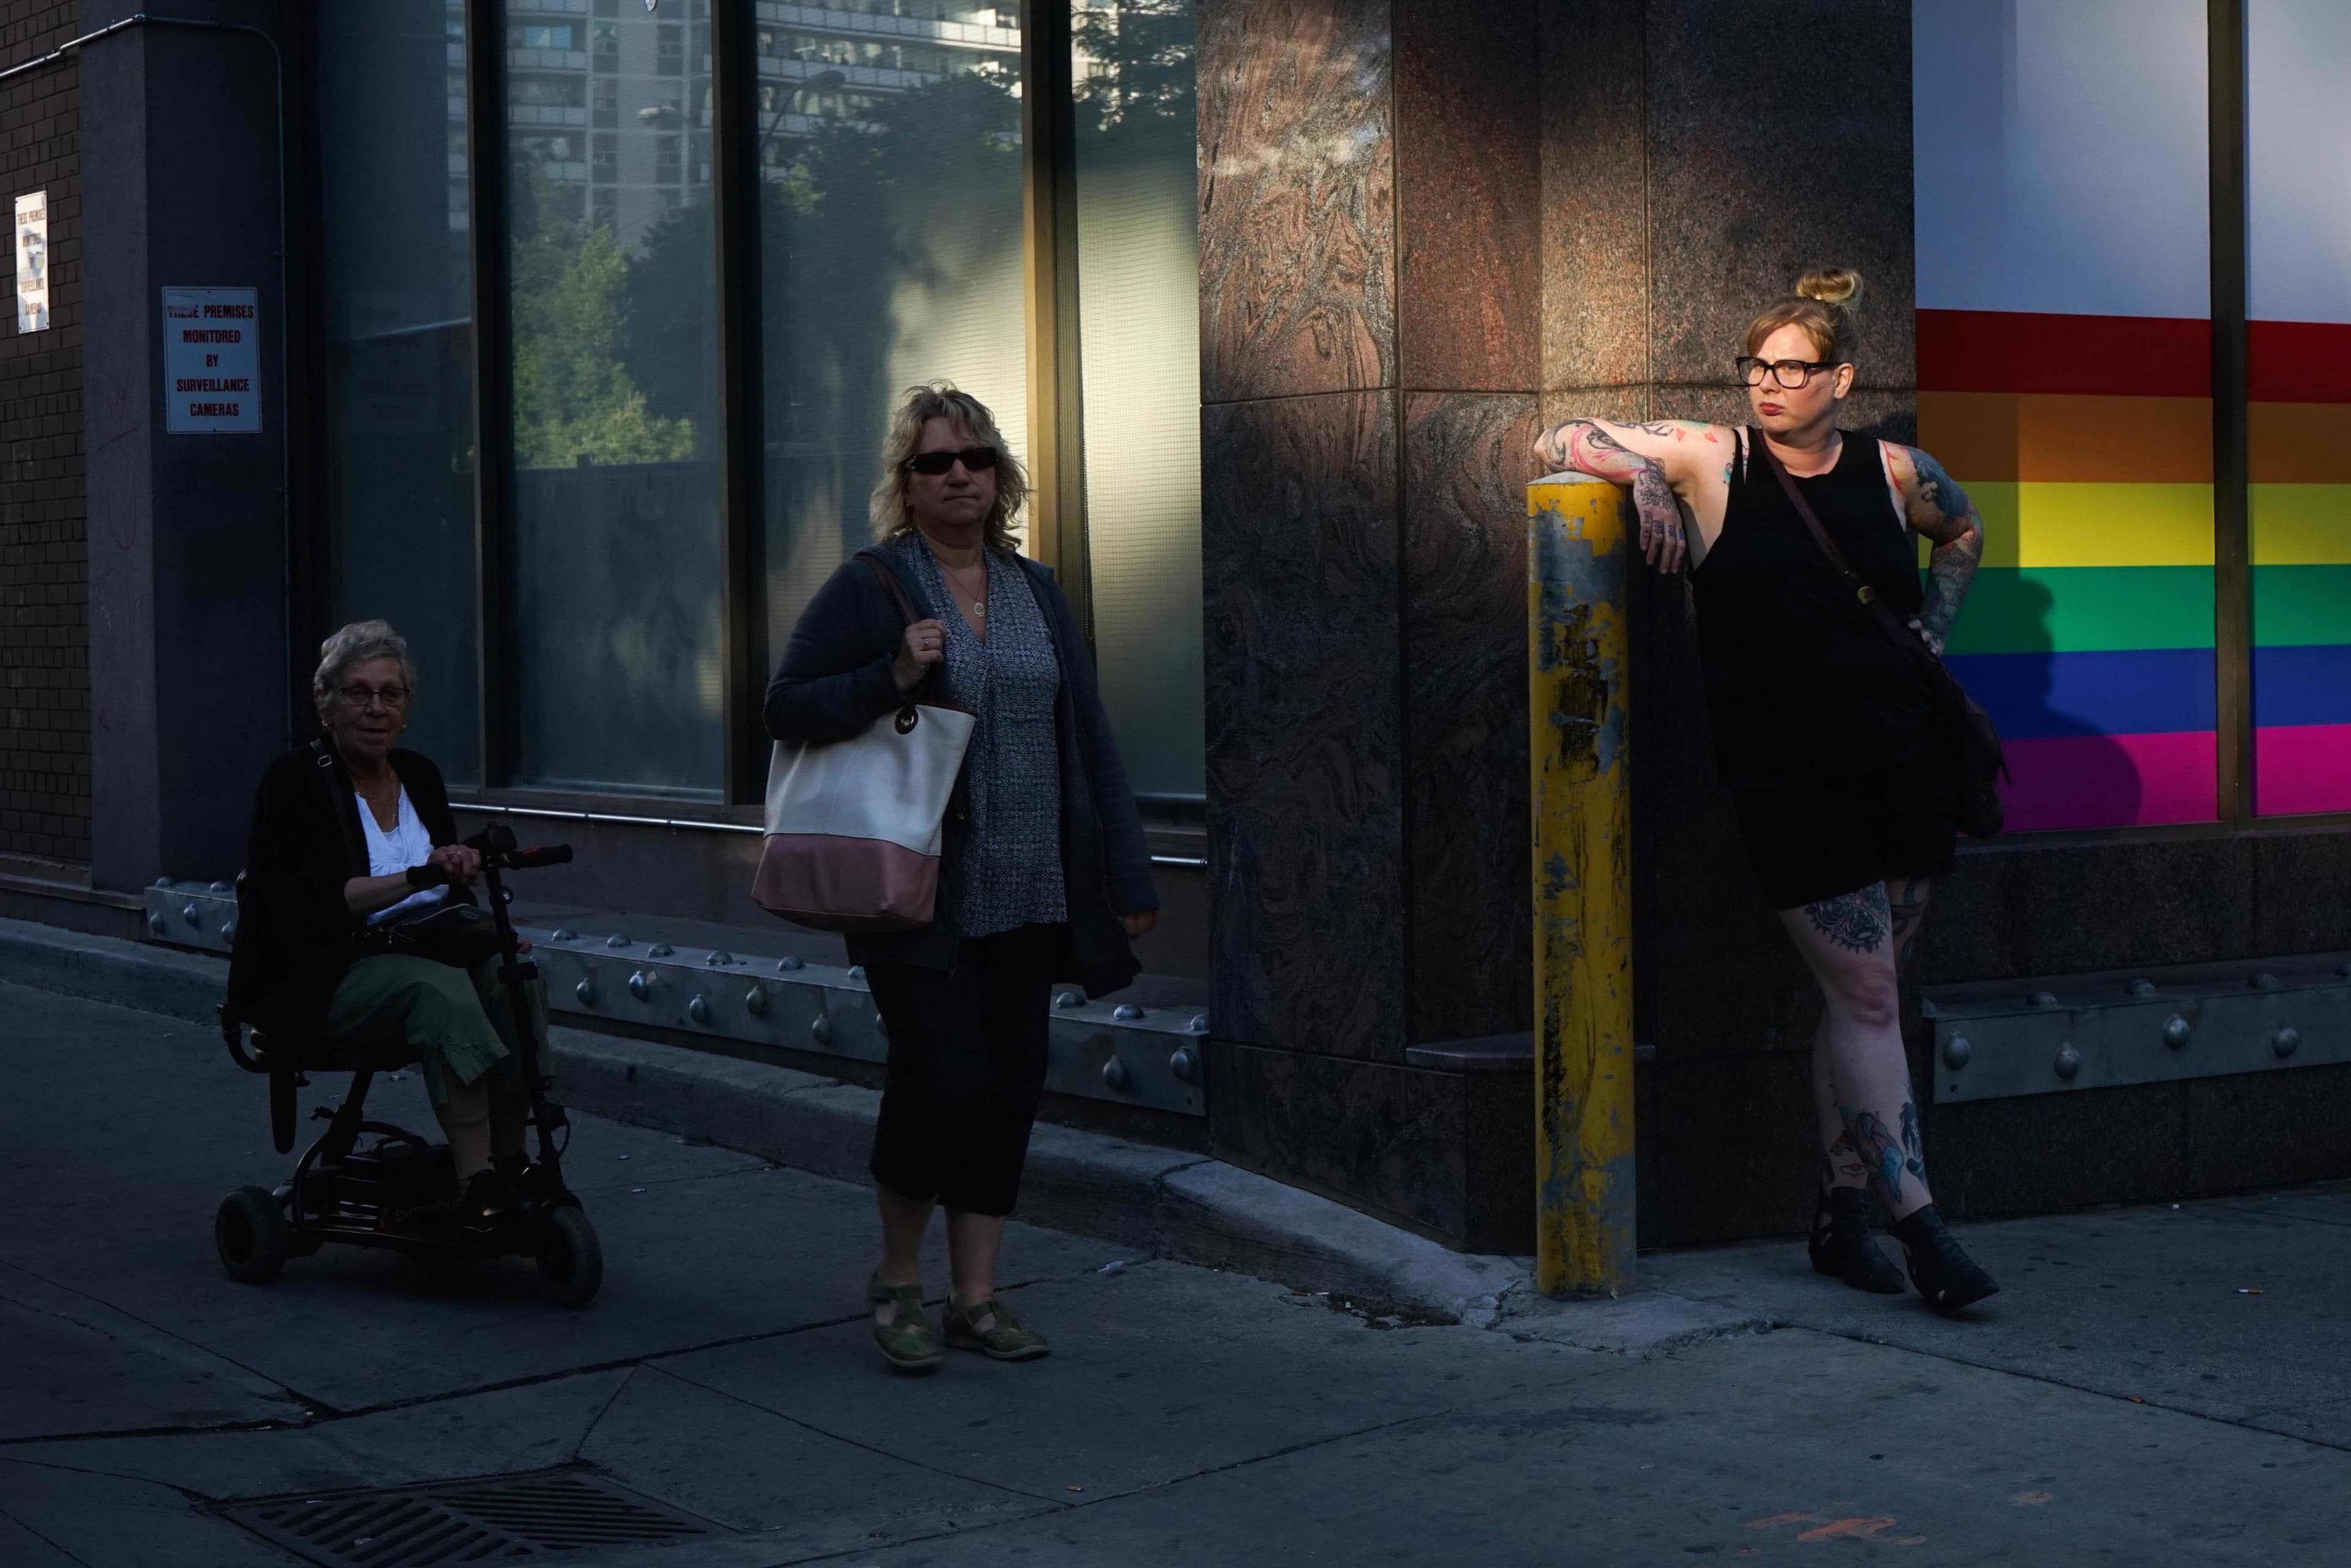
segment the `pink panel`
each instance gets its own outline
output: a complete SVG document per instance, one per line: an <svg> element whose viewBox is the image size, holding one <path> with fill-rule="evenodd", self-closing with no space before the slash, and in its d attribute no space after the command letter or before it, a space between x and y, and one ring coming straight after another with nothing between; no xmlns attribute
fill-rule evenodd
<svg viewBox="0 0 2351 1568"><path fill-rule="evenodd" d="M2010 831L2109 827L2210 821L2217 816L2216 736L2205 731L2008 740L2004 748L2013 782L2002 787Z"/></svg>
<svg viewBox="0 0 2351 1568"><path fill-rule="evenodd" d="M2255 813L2263 816L2351 811L2351 724L2256 728L2254 733Z"/></svg>

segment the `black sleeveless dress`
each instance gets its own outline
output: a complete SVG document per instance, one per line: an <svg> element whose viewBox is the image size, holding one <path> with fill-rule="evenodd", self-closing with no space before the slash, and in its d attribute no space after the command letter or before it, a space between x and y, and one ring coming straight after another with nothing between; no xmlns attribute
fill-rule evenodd
<svg viewBox="0 0 2351 1568"><path fill-rule="evenodd" d="M1750 429L1732 469L1723 529L1690 578L1708 706L1722 776L1732 789L1743 841L1773 908L1794 908L1890 878L1935 877L1950 870L1956 836L1952 768L1928 686L1917 664L1886 637L1834 570L1753 444L1761 437ZM1845 432L1833 469L1795 482L1847 560L1901 618L1916 617L1924 602L1914 543L1897 507L1877 440Z"/></svg>

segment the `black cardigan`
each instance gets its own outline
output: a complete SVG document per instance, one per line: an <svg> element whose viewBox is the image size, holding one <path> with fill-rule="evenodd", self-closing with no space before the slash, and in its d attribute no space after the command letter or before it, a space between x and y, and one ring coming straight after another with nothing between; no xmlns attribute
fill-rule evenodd
<svg viewBox="0 0 2351 1568"><path fill-rule="evenodd" d="M1055 704L1061 781L1061 868L1070 922L1059 975L1078 980L1092 997L1123 988L1139 972L1119 916L1159 908L1142 825L1099 695L1091 653L1050 567L1016 556L1050 632L1061 676ZM765 718L771 736L787 743L821 744L850 738L903 704L891 666L903 640L904 621L866 561L876 560L894 574L911 604L935 616L920 583L893 551L870 547L840 567L802 612L766 695ZM953 967L961 938L952 916L966 833L967 770L947 813L941 855L938 920L918 931L848 937L851 957L860 964L891 960L942 970Z"/></svg>
<svg viewBox="0 0 2351 1568"><path fill-rule="evenodd" d="M348 880L371 874L352 781L335 747L322 740L276 758L264 771L255 800L228 988L231 1014L266 1030L309 1036L319 1030L331 998L350 962L364 919L350 912L343 892ZM435 846L458 839L441 772L430 759L411 750L394 749L388 759Z"/></svg>

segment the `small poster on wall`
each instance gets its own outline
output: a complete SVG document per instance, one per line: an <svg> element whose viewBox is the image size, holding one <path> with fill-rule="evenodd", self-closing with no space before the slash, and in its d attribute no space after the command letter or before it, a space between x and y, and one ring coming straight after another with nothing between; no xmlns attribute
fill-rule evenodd
<svg viewBox="0 0 2351 1568"><path fill-rule="evenodd" d="M20 334L46 330L50 326L46 192L38 192L16 196L15 204L17 329Z"/></svg>
<svg viewBox="0 0 2351 1568"><path fill-rule="evenodd" d="M257 290L251 287L164 287L162 292L165 339L163 361L166 429L171 434L257 434L263 429L259 382Z"/></svg>

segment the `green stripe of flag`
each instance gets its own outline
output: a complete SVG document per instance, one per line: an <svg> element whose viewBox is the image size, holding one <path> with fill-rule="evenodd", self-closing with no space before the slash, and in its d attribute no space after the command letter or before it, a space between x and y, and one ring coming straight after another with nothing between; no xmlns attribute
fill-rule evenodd
<svg viewBox="0 0 2351 1568"><path fill-rule="evenodd" d="M2253 570L2253 638L2256 646L2277 646L2351 643L2351 565L2305 565L2254 566Z"/></svg>
<svg viewBox="0 0 2351 1568"><path fill-rule="evenodd" d="M1955 653L2060 653L2212 647L2214 632L2214 591L2212 569L2201 566L1983 568L1978 573L1954 628L1949 651Z"/></svg>

